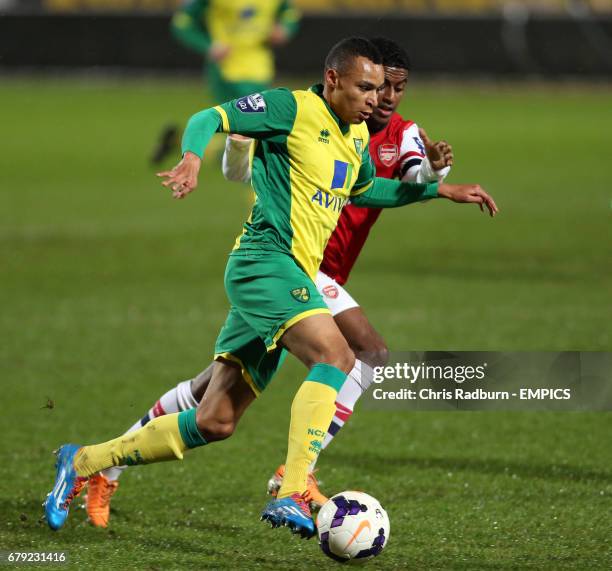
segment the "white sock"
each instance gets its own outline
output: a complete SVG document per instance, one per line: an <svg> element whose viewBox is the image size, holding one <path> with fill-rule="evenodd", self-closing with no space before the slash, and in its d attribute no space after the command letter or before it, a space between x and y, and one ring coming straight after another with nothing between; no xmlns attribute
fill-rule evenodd
<svg viewBox="0 0 612 571"><path fill-rule="evenodd" d="M197 407L198 403L191 390L191 384L192 380L187 380L180 383L175 387L164 394L147 413L143 418L138 421L126 431L126 434L139 429L146 425L151 419L171 413L175 413ZM108 480L117 480L120 476L127 466L120 466L107 469L101 472Z"/></svg>
<svg viewBox="0 0 612 571"><path fill-rule="evenodd" d="M323 441L322 446L322 450L326 448L352 414L356 403L369 387L372 379L372 371L368 364L356 359L354 367L349 373L336 398L336 411ZM314 470L318 456L310 465L310 471Z"/></svg>

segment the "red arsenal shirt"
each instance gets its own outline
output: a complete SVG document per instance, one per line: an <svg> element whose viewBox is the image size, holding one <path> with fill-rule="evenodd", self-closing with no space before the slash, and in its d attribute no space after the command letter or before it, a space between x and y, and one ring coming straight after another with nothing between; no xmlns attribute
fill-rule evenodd
<svg viewBox="0 0 612 571"><path fill-rule="evenodd" d="M370 136L369 150L375 165L377 176L385 178L404 178L409 174L418 170L425 155L425 150L418 133L418 126L411 121L404 120L399 114L394 113L386 128ZM344 207L336 228L328 242L320 270L341 285L345 284L367 238L372 227L380 215L381 209L357 207L349 203Z"/></svg>

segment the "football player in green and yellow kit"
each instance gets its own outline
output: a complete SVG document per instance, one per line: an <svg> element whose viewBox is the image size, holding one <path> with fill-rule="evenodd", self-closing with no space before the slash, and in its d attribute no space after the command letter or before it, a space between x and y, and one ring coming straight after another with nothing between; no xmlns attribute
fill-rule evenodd
<svg viewBox="0 0 612 571"><path fill-rule="evenodd" d="M333 47L325 62L324 83L302 91L278 89L255 93L197 113L190 119L183 140L183 159L174 169L159 174L175 198L182 199L196 188L204 150L215 132L236 133L256 139L251 169L256 201L230 256L225 273L225 285L231 308L216 342L214 373L199 408L155 418L142 428L101 444L86 446L67 444L59 448L55 485L45 503L46 520L52 529L60 529L66 520L71 502L92 475L111 466L142 464L182 458L185 451L230 437L244 412L269 383L288 350L306 365L308 373L292 401L285 475L276 499L267 504L261 516L275 527L285 525L303 537L312 537L316 531L304 493L307 488L308 468L318 454L335 411L335 398L354 363L354 356L313 282L326 244L348 199L357 206L395 207L437 197L486 206L492 216L498 211L493 199L477 185L423 184L376 178L368 149L369 135L365 122L377 104L377 92L384 83L381 53L364 38L348 38Z"/></svg>
<svg viewBox="0 0 612 571"><path fill-rule="evenodd" d="M300 16L290 0L188 0L174 15L171 24L171 31L176 40L189 49L203 56L207 81L215 103L227 101L269 89L274 76L274 57L272 49L284 45L297 31ZM156 165L178 145L179 129L177 125L170 125L164 129L151 161Z"/></svg>

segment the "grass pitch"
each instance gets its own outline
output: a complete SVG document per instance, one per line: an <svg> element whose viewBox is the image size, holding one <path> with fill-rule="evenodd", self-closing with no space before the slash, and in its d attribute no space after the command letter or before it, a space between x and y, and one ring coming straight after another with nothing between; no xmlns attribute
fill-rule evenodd
<svg viewBox="0 0 612 571"><path fill-rule="evenodd" d="M81 510L74 510L64 530L55 534L39 522L42 501L53 480L51 450L64 441L91 443L113 437L140 418L162 392L206 366L227 307L221 281L227 253L248 211L248 190L224 181L215 162L204 168L199 190L184 201L173 202L154 178L146 160L161 126L170 119L182 122L205 103L198 81L40 80L4 79L0 97L2 161L0 222L1 290L2 435L0 471L0 550L67 550L72 568L163 569L333 568L313 542L300 542L284 530L273 531L258 522L267 477L284 457L291 399L305 371L291 358L265 394L246 415L232 440L189 454L184 462L132 468L123 476L108 531L91 528ZM473 207L434 202L383 213L348 287L394 350L612 350L610 204L606 158L612 155L610 93L607 89L519 86L504 88L434 85L413 87L401 111L428 129L431 138L447 138L455 147L456 165L449 181L480 183L494 195L503 213L492 221ZM387 550L369 567L384 569L604 569L612 567L612 454L609 444L612 416L602 413L398 413L359 411L318 462L325 492L360 488L378 497L391 515L391 538Z"/></svg>

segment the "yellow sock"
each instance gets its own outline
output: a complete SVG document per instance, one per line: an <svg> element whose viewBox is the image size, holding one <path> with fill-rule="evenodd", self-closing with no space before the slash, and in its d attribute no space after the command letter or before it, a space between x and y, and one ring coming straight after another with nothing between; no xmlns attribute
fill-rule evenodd
<svg viewBox="0 0 612 571"><path fill-rule="evenodd" d="M187 449L206 444L197 427L195 419L196 409L191 409L180 413L170 414L153 419L142 428L101 444L83 447L77 454L74 461L75 469L78 475L88 477L104 469L115 466L143 464L183 458L183 452Z"/></svg>
<svg viewBox="0 0 612 571"><path fill-rule="evenodd" d="M335 411L335 401L337 393L347 376L344 372L330 365L324 364L315 364L307 377L296 394L292 403L288 450L282 486L277 495L278 499L290 496L295 493L303 494L306 490L309 465L315 460L321 449L322 441L333 418Z"/></svg>

